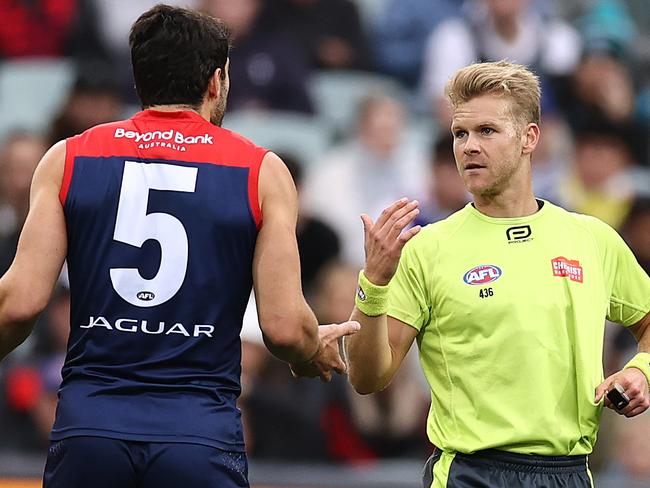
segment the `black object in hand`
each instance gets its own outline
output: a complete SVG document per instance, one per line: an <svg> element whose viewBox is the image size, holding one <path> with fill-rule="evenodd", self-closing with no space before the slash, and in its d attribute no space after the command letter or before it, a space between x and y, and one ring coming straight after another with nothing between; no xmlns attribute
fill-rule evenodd
<svg viewBox="0 0 650 488"><path fill-rule="evenodd" d="M622 386L615 384L613 389L607 392L607 397L617 410L621 410L625 408L629 404L630 400Z"/></svg>

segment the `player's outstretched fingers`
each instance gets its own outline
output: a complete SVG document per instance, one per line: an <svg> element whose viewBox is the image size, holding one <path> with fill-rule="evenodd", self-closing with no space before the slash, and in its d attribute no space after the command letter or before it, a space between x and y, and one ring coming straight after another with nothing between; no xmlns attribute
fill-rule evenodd
<svg viewBox="0 0 650 488"><path fill-rule="evenodd" d="M332 378L332 373L329 371L325 371L320 373L320 380L325 383L327 383L331 382Z"/></svg>
<svg viewBox="0 0 650 488"><path fill-rule="evenodd" d="M335 334L334 336L337 340L342 337L352 335L356 333L360 330L361 326L358 321L349 321L338 324L333 324L335 327Z"/></svg>
<svg viewBox="0 0 650 488"><path fill-rule="evenodd" d="M340 364L336 365L333 369L337 374L342 375L346 373L347 371L347 366L344 364L346 363L341 362Z"/></svg>

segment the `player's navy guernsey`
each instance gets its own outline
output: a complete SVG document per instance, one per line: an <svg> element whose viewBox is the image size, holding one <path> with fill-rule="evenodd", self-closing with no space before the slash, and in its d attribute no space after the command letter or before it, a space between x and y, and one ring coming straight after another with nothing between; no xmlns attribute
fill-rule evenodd
<svg viewBox="0 0 650 488"><path fill-rule="evenodd" d="M83 434L129 440L197 443L230 450L244 450L240 414L235 404L240 391L240 332L242 319L252 284L252 260L261 217L258 195L259 168L266 151L237 135L208 123L194 111L164 112L146 110L125 121L99 126L67 140L65 170L60 195L66 218L68 241L67 259L72 299L71 329L52 441Z"/></svg>

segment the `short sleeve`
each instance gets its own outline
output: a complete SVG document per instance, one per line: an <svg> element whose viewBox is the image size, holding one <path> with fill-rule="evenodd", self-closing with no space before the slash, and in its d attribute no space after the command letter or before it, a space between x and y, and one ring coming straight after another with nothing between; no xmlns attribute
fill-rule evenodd
<svg viewBox="0 0 650 488"><path fill-rule="evenodd" d="M608 320L627 326L633 325L643 318L650 310L650 278L639 264L631 250L616 231L603 222L593 219L593 230L597 237L603 260L603 269L609 295L609 307L607 316Z"/></svg>
<svg viewBox="0 0 650 488"><path fill-rule="evenodd" d="M397 319L413 327L419 331L430 319L431 302L425 273L429 271L422 259L422 255L434 256L438 254L427 249L427 253L418 252L422 247L423 240L425 236L421 233L406 244L401 256L397 271L390 283L389 296L389 306L388 315Z"/></svg>

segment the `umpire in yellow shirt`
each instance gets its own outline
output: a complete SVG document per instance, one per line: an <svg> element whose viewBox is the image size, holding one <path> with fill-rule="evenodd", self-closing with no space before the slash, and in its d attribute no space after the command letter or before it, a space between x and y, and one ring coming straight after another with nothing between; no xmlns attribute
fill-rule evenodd
<svg viewBox="0 0 650 488"><path fill-rule="evenodd" d="M586 457L594 447L603 404L630 418L643 412L650 406L648 387L650 368L650 280L618 234L596 218L572 213L533 196L530 158L540 138L540 88L538 78L523 66L503 61L471 65L458 71L445 88L451 104L454 151L458 170L474 201L445 220L427 226L407 228L418 213L418 201L400 200L384 211L375 222L363 214L366 261L360 276L353 319L363 324L359 333L346 339L350 383L364 395L386 388L415 339L423 369L431 389L431 406L427 424L428 437L437 448L425 467L424 488L593 487ZM620 371L603 381L602 356L605 318L630 328L639 342L639 353Z"/></svg>

